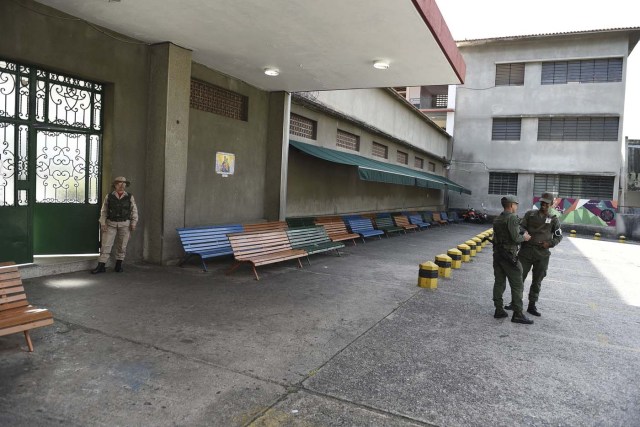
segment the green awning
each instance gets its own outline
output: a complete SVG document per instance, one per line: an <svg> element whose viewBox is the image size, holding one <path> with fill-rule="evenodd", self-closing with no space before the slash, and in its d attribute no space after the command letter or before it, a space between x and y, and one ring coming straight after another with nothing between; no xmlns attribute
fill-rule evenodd
<svg viewBox="0 0 640 427"><path fill-rule="evenodd" d="M447 189L471 194L471 192L463 187L443 177L432 174L416 171L402 166L385 163L357 155L308 144L293 140L290 140L290 145L299 150L305 153L318 158L335 163L353 166L357 167L360 179L370 181L403 185L416 186L424 188L439 189Z"/></svg>

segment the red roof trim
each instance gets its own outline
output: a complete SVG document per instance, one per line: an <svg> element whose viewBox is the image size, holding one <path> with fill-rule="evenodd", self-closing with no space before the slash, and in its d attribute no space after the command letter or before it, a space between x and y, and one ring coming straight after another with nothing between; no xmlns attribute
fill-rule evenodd
<svg viewBox="0 0 640 427"><path fill-rule="evenodd" d="M434 37L459 79L463 84L466 72L466 65L463 58L437 5L435 0L412 0L413 4Z"/></svg>

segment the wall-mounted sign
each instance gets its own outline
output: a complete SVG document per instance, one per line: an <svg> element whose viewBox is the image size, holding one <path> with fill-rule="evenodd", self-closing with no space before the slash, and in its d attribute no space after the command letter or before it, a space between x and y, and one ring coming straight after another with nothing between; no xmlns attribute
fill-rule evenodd
<svg viewBox="0 0 640 427"><path fill-rule="evenodd" d="M234 174L235 166L235 155L231 153L220 152L216 152L215 165L215 170L217 174L220 174L224 177Z"/></svg>

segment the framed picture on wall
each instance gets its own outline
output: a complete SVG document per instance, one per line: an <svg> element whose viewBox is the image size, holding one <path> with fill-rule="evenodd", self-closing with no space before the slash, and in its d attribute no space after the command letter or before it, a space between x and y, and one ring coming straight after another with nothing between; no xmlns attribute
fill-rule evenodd
<svg viewBox="0 0 640 427"><path fill-rule="evenodd" d="M221 152L216 152L215 161L215 170L217 174L221 174L223 177L227 177L229 175L233 175L235 170L235 155L231 153Z"/></svg>

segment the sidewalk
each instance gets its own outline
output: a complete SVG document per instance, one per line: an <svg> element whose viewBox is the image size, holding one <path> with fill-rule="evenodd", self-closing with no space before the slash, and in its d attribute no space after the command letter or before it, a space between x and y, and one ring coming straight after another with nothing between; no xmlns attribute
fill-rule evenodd
<svg viewBox="0 0 640 427"><path fill-rule="evenodd" d="M417 288L418 266L490 227L459 224L346 247L342 256L316 255L299 271L293 262L259 268L261 281L255 281L249 267L242 267L231 276L224 276L229 260L210 261L208 274L194 264L185 268L126 264L126 272L95 275L81 272L25 280L30 302L51 309L56 320L53 326L32 331L35 353L27 354L22 334L0 337L0 425L15 426L59 425L76 426L316 426L333 425L390 426L637 425L640 408L640 246L566 237L554 251L538 305L543 315L531 327L493 318L491 251L490 245L448 279L440 279L437 291Z"/></svg>

